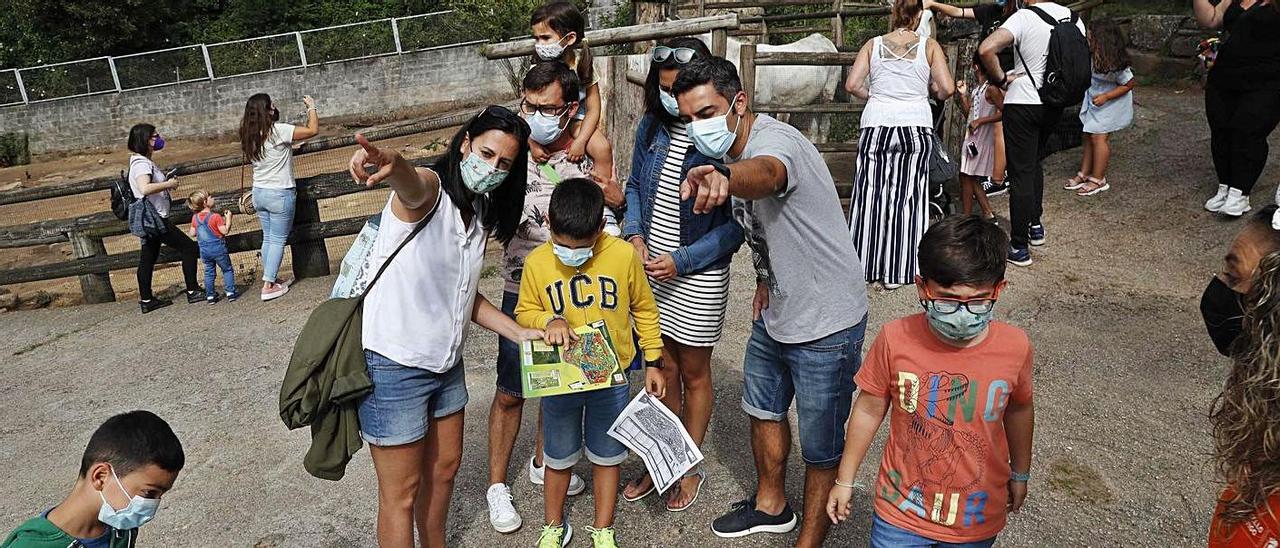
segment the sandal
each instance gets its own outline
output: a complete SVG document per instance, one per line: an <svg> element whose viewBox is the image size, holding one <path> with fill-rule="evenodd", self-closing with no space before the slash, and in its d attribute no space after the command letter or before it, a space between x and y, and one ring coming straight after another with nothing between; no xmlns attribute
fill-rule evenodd
<svg viewBox="0 0 1280 548"><path fill-rule="evenodd" d="M1091 196L1109 190L1110 186L1106 178L1098 179L1089 176L1087 183L1077 190L1077 195L1083 197Z"/></svg>
<svg viewBox="0 0 1280 548"><path fill-rule="evenodd" d="M1089 177L1079 171L1075 176L1069 179L1063 188L1066 190L1077 190L1084 186L1088 183Z"/></svg>
<svg viewBox="0 0 1280 548"><path fill-rule="evenodd" d="M702 470L698 470L684 475L681 479L695 476L699 477L697 485L694 490L694 495L685 505L678 507L672 505L669 497L665 505L667 511L672 512L681 512L686 510L694 504L699 497L701 489L707 478L707 474ZM679 492L678 488L675 492Z"/></svg>
<svg viewBox="0 0 1280 548"><path fill-rule="evenodd" d="M650 477L650 485L648 489L637 496L630 497L625 494L626 488L634 484L637 484L645 478L649 477L648 473L628 483L624 488L620 494L625 501L630 502L636 502L645 498L656 490L656 485Z"/></svg>

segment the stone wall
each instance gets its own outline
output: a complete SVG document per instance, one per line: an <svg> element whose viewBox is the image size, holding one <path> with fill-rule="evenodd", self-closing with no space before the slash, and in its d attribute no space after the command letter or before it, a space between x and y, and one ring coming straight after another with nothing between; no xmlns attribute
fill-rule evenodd
<svg viewBox="0 0 1280 548"><path fill-rule="evenodd" d="M123 146L130 126L143 121L154 124L168 137L211 137L235 131L247 98L254 93L267 92L278 102L284 118L296 118L303 109L300 99L306 93L316 98L322 117L373 116L511 99L513 92L502 67L503 61L489 61L480 56L474 46L463 47L319 65L304 68L138 90L0 108L0 133L25 132L30 136L30 153L37 154Z"/></svg>
<svg viewBox="0 0 1280 548"><path fill-rule="evenodd" d="M1135 72L1149 76L1192 77L1198 68L1197 55L1200 41L1211 35L1210 31L1200 29L1194 18L1189 15L1137 15L1126 18L1124 24L1131 42L1130 51Z"/></svg>

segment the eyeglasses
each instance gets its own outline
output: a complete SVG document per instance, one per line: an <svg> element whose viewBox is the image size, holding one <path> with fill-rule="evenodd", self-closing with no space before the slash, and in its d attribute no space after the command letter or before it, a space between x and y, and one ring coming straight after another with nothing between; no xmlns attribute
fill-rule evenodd
<svg viewBox="0 0 1280 548"><path fill-rule="evenodd" d="M689 48L672 48L665 46L658 46L653 49L652 56L653 62L660 63L665 62L674 55L676 62L681 64L685 64L691 61L696 54L696 50Z"/></svg>
<svg viewBox="0 0 1280 548"><path fill-rule="evenodd" d="M530 103L526 100L522 100L520 104L520 111L525 115L532 115L536 113L549 117L559 117L564 115L573 103L558 106L544 105L535 105Z"/></svg>
<svg viewBox="0 0 1280 548"><path fill-rule="evenodd" d="M992 311L998 299L998 292L991 297L987 298L980 298L963 300L946 298L934 298L930 293L927 287L924 288L926 299L931 303L934 310L943 314L950 314L956 312L962 306L968 311L973 314L986 314Z"/></svg>

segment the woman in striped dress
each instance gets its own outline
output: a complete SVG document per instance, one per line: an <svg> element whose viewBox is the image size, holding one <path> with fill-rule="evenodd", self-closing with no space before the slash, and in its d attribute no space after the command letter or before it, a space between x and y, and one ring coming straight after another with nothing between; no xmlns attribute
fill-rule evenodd
<svg viewBox="0 0 1280 548"><path fill-rule="evenodd" d="M915 30L922 12L921 0L895 0L891 14L892 32L869 40L860 51L845 86L850 93L867 101L862 117L852 196L850 231L863 263L866 281L881 283L885 289L891 290L912 282L918 271L916 258L917 248L928 222L928 167L933 145L932 113L927 99L930 91L941 101L954 93L954 83L941 48L934 39L920 37Z"/></svg>
<svg viewBox="0 0 1280 548"><path fill-rule="evenodd" d="M622 233L636 248L645 265L659 310L664 347L663 357L669 390L663 402L680 417L694 442L701 444L709 425L713 399L710 374L711 351L721 336L728 296L730 258L743 241L742 229L734 222L729 201L709 214L692 214L692 200L680 201L680 186L689 168L710 162L693 147L670 90L681 66L700 56L711 56L703 42L693 38L676 38L653 49L646 89L646 114L637 129L630 177L626 189L628 207ZM689 474L667 493L666 509L682 512L696 500L706 476L700 469ZM627 501L638 500L653 491L653 483L647 475L630 482L622 494Z"/></svg>

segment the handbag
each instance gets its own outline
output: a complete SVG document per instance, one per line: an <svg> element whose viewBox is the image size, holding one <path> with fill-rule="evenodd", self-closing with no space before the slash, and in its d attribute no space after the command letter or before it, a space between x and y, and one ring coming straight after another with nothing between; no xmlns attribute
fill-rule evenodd
<svg viewBox="0 0 1280 548"><path fill-rule="evenodd" d="M245 190L245 166L243 163L241 167L240 190L240 195L238 202L241 213L251 215L256 213L253 200L252 188L247 193Z"/></svg>
<svg viewBox="0 0 1280 548"><path fill-rule="evenodd" d="M952 180L957 176L959 168L958 162L950 158L945 149L945 146L939 138L935 131L931 136L933 142L933 146L929 161L929 182L933 184L943 184Z"/></svg>
<svg viewBox="0 0 1280 548"><path fill-rule="evenodd" d="M365 297L398 254L432 219L440 207L439 203L414 228L387 258L361 294L353 297L328 299L313 310L297 338L280 392L280 415L287 427L293 429L312 424L313 420L327 412L331 406L353 404L368 393L371 383L367 371L362 340L362 304ZM318 388L320 377L336 377L326 394L315 394L326 389ZM449 199L442 195L439 200Z"/></svg>

